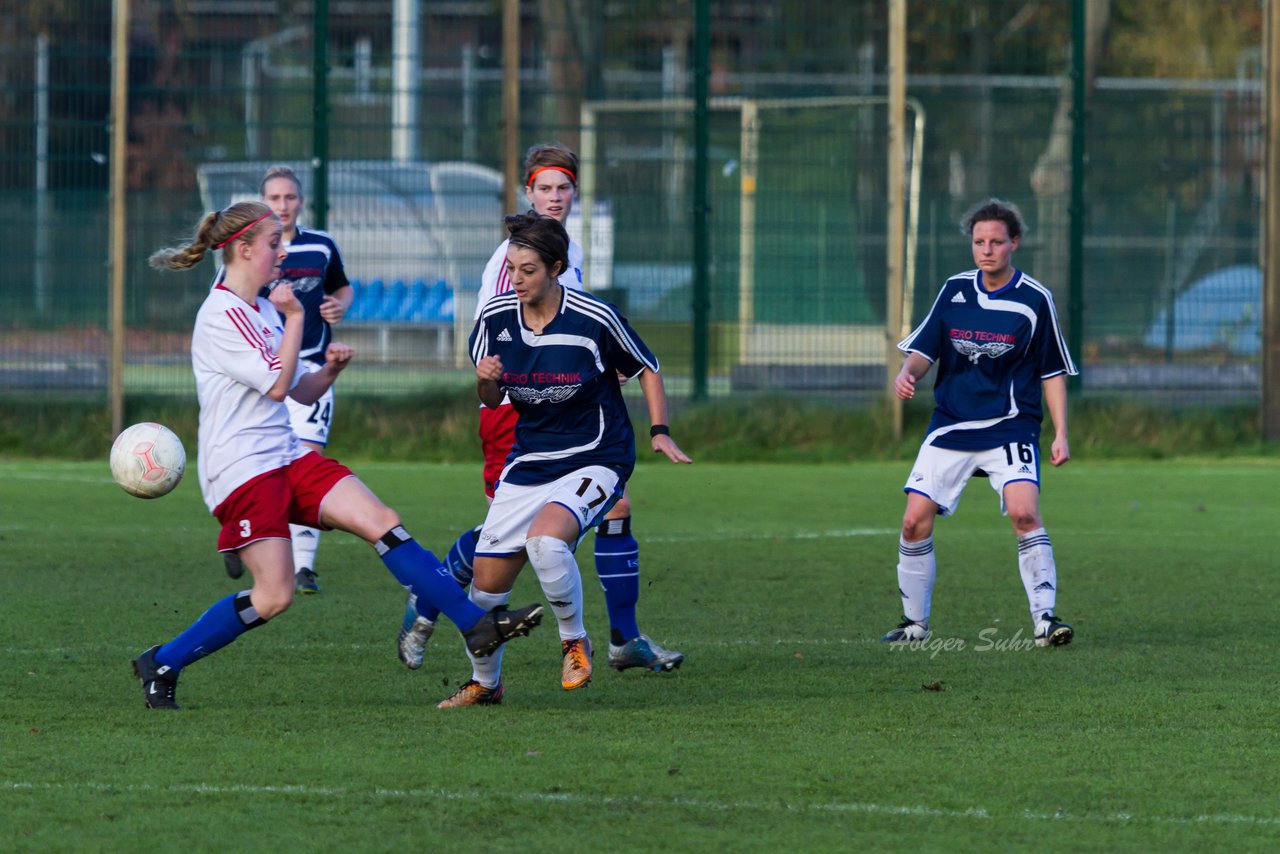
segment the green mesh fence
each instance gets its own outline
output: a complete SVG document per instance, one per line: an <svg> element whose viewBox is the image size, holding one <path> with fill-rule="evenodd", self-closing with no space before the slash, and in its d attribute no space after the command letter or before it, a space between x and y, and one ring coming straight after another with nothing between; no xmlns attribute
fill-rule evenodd
<svg viewBox="0 0 1280 854"><path fill-rule="evenodd" d="M1015 261L1053 289L1065 321L1079 333L1085 394L1139 394L1173 404L1258 399L1261 306L1258 235L1261 177L1261 3L1177 4L1179 15L1160 15L1138 0L1088 4L1102 37L1090 64L1085 174L1072 176L1060 136L1073 37L1070 2L914 0L908 4L909 317L919 320L945 276L973 265L956 219L974 200L993 194L1019 203L1031 227ZM465 342L483 262L501 237L500 218L523 202L503 196L502 2L136 2L131 2L125 392L191 392L186 335L215 268L162 276L145 266L149 252L187 236L204 210L255 195L263 168L290 162L303 174L310 221L324 223L341 245L359 296L340 333L361 351L345 387L387 393L470 383ZM710 3L709 106L709 387L713 395L773 389L874 396L883 386L887 185L887 3L773 1ZM589 248L588 286L620 304L658 352L677 394L691 388L694 295L695 5L544 0L520 4L519 146L556 139L576 148L593 174L570 228ZM7 245L0 257L0 391L103 395L107 376L108 178L112 4L103 0L18 1L0 23L0 214ZM1084 182L1082 315L1069 316L1070 182ZM327 7L328 122L316 125L314 15ZM328 197L317 199L311 168L317 154L328 155Z"/></svg>

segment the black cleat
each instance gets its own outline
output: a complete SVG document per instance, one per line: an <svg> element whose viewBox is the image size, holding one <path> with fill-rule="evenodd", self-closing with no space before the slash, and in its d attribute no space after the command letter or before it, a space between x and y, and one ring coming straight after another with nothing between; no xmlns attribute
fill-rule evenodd
<svg viewBox="0 0 1280 854"><path fill-rule="evenodd" d="M147 708L177 710L181 708L176 702L175 697L178 673L169 666L158 664L155 659L155 653L161 648L157 645L148 649L132 662L134 672L141 681L144 689L144 700Z"/></svg>
<svg viewBox="0 0 1280 854"><path fill-rule="evenodd" d="M532 628L538 625L541 621L543 610L542 605L532 604L514 611L501 607L489 611L469 630L462 632L464 640L470 652L477 657L488 656L498 649L506 640L518 636L527 636Z"/></svg>
<svg viewBox="0 0 1280 854"><path fill-rule="evenodd" d="M227 576L234 580L241 578L244 573L244 567L237 551L223 552L224 566Z"/></svg>

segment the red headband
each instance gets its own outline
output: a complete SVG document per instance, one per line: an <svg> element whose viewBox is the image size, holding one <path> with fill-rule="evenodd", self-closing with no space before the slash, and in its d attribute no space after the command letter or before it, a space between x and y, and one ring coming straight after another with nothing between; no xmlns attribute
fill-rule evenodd
<svg viewBox="0 0 1280 854"><path fill-rule="evenodd" d="M260 222L273 215L274 211L269 211L248 224L223 241L214 246L215 249L221 249L242 235Z"/></svg>
<svg viewBox="0 0 1280 854"><path fill-rule="evenodd" d="M546 166L536 169L530 173L526 183L526 187L531 187L537 175L544 171L552 170L561 172L569 177L571 181L576 185L576 175L570 170L564 167L558 166Z"/></svg>

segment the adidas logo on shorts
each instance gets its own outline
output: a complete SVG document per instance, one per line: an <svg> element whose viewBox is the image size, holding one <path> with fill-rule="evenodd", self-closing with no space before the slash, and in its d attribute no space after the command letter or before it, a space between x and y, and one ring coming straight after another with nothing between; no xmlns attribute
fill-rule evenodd
<svg viewBox="0 0 1280 854"><path fill-rule="evenodd" d="M498 335L496 340L500 342L512 342L512 337L508 330L509 329L504 328Z"/></svg>

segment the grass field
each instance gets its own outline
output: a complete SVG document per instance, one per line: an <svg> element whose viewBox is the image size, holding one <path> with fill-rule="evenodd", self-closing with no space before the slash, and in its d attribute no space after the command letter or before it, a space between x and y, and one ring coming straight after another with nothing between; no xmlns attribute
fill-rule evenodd
<svg viewBox="0 0 1280 854"><path fill-rule="evenodd" d="M322 595L298 601L289 613L183 673L179 714L146 711L128 661L146 646L166 640L237 585L223 575L193 472L172 496L150 503L128 497L109 481L105 464L0 462L0 848L26 850L416 850L490 848L543 850L710 851L1273 850L1280 841L1280 774L1274 761L1280 669L1276 654L1277 461L1084 462L1047 472L1043 506L1060 568L1059 612L1076 627L1076 643L1061 649L1027 649L1030 627L1011 534L985 481L973 482L956 517L939 522L933 645L916 651L885 648L877 638L899 619L894 568L905 464L640 466L632 486L643 556L642 629L689 656L675 674L613 673L598 654L594 685L569 695L559 689L555 626L547 624L506 652L507 699L501 707L439 711L433 705L470 673L455 635L438 631L422 671L405 671L393 652L403 595L369 548L345 534L329 534L320 547ZM395 464L355 465L427 545L439 549L483 514L476 467ZM607 624L587 545L582 549L590 629L603 647ZM539 596L527 571L514 601Z"/></svg>

